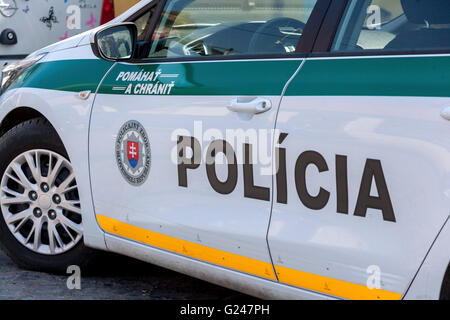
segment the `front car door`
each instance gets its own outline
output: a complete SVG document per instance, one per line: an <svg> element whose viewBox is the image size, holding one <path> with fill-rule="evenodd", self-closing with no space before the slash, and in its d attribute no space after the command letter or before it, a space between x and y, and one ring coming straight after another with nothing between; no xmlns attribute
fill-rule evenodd
<svg viewBox="0 0 450 320"><path fill-rule="evenodd" d="M309 59L289 86L280 108L277 127L286 136L280 147L287 154L280 159L280 167L286 168L287 181L279 179L278 194L289 191L279 202L275 200L269 236L269 245L280 282L338 297L353 299L399 299L405 295L427 253L449 216L450 198L450 129L448 121L450 102L450 10L449 1L349 0L329 52L321 52ZM324 42L330 36L329 32L316 42L318 51L330 49Z"/></svg>
<svg viewBox="0 0 450 320"><path fill-rule="evenodd" d="M272 170L272 147L276 117L284 86L302 64L304 54L296 50L303 37L313 43L316 25L320 25L324 10L315 9L318 2L327 5L330 1L239 1L169 0L160 2L156 10L160 17L152 23L157 27L148 36L148 53L138 62L117 64L106 76L98 91L92 115L90 138L90 163L94 204L99 224L107 233L185 256L267 279L276 280L266 238L271 210Z"/></svg>

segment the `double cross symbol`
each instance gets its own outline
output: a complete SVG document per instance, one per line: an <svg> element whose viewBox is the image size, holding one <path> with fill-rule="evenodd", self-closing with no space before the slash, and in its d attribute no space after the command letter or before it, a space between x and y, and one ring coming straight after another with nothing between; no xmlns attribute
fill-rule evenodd
<svg viewBox="0 0 450 320"><path fill-rule="evenodd" d="M137 154L135 144L133 141L130 148L129 155L134 159Z"/></svg>

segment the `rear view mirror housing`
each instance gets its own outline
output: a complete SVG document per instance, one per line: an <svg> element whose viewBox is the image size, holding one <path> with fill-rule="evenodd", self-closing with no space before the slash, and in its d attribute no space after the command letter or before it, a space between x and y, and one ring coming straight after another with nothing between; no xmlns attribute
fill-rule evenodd
<svg viewBox="0 0 450 320"><path fill-rule="evenodd" d="M130 22L108 26L96 32L91 38L91 46L93 51L96 56L104 60L116 62L129 61L133 59L135 55L137 38L137 28L135 24Z"/></svg>

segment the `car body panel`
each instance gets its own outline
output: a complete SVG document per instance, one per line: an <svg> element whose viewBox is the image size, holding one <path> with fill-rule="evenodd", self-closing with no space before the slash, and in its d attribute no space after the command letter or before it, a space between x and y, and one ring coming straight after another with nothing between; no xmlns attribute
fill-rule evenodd
<svg viewBox="0 0 450 320"><path fill-rule="evenodd" d="M340 292L340 286L325 280L310 284L302 280L301 276L288 273L286 267L341 280L350 280L366 287L369 269L375 265L381 272L381 289L404 295L428 250L449 215L450 200L448 191L450 162L448 122L441 117L441 111L450 105L450 78L447 71L450 56L432 57L376 57L307 59L303 67L287 88L278 116L277 129L289 134L282 146L287 149L288 204L274 203L269 243L280 282L301 285L303 281L308 288L320 291ZM394 222L387 216L387 212L369 208L366 216L357 216L357 206L366 200L358 200L364 192L360 190L364 171L368 172L368 161L380 161L380 174L384 175L388 200L393 206ZM329 198L323 208L317 209L308 208L297 194L295 161L306 151L316 151L326 162L327 168L320 174L312 163L307 170L307 187L314 198L323 187ZM370 196L381 197L382 182L371 177ZM338 180L345 184L347 190L338 192ZM338 168L337 156L345 163ZM361 294L356 290L352 290L348 295Z"/></svg>
<svg viewBox="0 0 450 320"><path fill-rule="evenodd" d="M267 246L266 237L271 208L270 198L265 201L244 198L244 185L242 171L242 142L235 143L226 137L230 130L242 131L263 129L270 133L275 125L275 116L285 84L299 67L301 60L277 60L255 61L241 61L190 63L152 63L140 65L117 64L100 86L93 109L90 138L90 160L92 176L93 196L97 215L104 216L98 220L105 231L123 236L195 258L276 280ZM177 148L178 136L196 137L204 154L212 140L224 139L232 145L238 161L236 165L238 173L234 191L228 195L220 194L213 189L208 181L204 160L197 170L188 170L186 187L180 185L177 163L172 157ZM145 128L149 137L151 152L151 167L148 180L141 186L130 185L122 176L115 157L110 157L114 152L116 138L123 125L132 120L139 121ZM255 97L263 97L271 101L274 107L269 111L249 119L241 119L227 108L233 98L251 100ZM270 174L263 176L255 175L255 184L270 187L272 178ZM228 164L217 164L215 170L222 181L227 180ZM153 80L123 81L133 73L138 80L154 73ZM270 158L265 165L271 174L272 164ZM264 169L258 165L254 165L254 172ZM132 96L133 104L127 103ZM267 136L268 144L272 136Z"/></svg>

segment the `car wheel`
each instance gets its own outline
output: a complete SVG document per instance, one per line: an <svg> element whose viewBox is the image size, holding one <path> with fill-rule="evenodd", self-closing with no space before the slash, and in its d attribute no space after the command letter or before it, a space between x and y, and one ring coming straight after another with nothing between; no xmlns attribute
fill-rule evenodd
<svg viewBox="0 0 450 320"><path fill-rule="evenodd" d="M0 245L10 258L22 268L57 273L65 273L69 265L85 266L93 255L94 251L84 246L83 239L83 228L81 210L78 188L73 169L64 146L52 126L46 119L36 118L20 124L9 131L0 138L0 206L1 210L0 219Z"/></svg>

